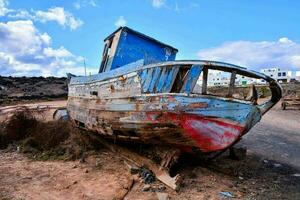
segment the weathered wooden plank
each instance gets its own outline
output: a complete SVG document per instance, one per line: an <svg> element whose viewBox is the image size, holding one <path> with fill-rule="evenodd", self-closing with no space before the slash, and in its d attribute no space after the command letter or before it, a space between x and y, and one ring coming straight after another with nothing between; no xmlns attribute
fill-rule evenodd
<svg viewBox="0 0 300 200"><path fill-rule="evenodd" d="M203 95L207 94L207 89L208 75L208 68L204 67L203 69L203 73L202 88L202 93Z"/></svg>
<svg viewBox="0 0 300 200"><path fill-rule="evenodd" d="M149 87L147 91L150 93L153 93L154 91L154 89L156 85L159 80L159 78L161 73L161 69L162 68L159 67L155 68L154 72L151 78L153 79L151 81Z"/></svg>
<svg viewBox="0 0 300 200"><path fill-rule="evenodd" d="M143 93L147 93L149 87L151 82L152 78L155 68L151 68L147 70L147 77L146 75L145 80L142 85L142 89Z"/></svg>
<svg viewBox="0 0 300 200"><path fill-rule="evenodd" d="M232 97L234 91L234 87L236 76L236 71L233 71L231 74L230 82L228 90L228 95L226 96L231 97Z"/></svg>
<svg viewBox="0 0 300 200"><path fill-rule="evenodd" d="M145 70L140 70L138 74L139 74L140 78L141 85L143 85L146 79L147 75L147 73L148 69L143 69Z"/></svg>
<svg viewBox="0 0 300 200"><path fill-rule="evenodd" d="M157 83L157 86L155 88L155 92L157 93L161 93L162 91L163 86L165 82L165 80L167 76L167 69L166 67L162 67L161 69L161 73L159 79Z"/></svg>
<svg viewBox="0 0 300 200"><path fill-rule="evenodd" d="M188 72L188 73L185 78L181 89L180 92L183 93L191 93L202 71L203 67L202 65L192 65L192 66Z"/></svg>
<svg viewBox="0 0 300 200"><path fill-rule="evenodd" d="M156 176L158 180L165 184L167 186L174 190L178 190L179 188L180 183L181 179L179 174L173 177L170 176L168 171L167 170L162 168L156 164L151 160L136 153L131 151L126 148L119 146L113 145L107 142L104 139L97 137L94 138L96 139L109 149L115 153L119 154L120 156L128 162L135 165L139 167L147 166L151 171L153 171Z"/></svg>
<svg viewBox="0 0 300 200"><path fill-rule="evenodd" d="M162 93L168 93L170 92L174 82L177 74L179 70L179 66L175 66L170 69L168 69L168 73L166 78L164 82L163 88L162 89Z"/></svg>
<svg viewBox="0 0 300 200"><path fill-rule="evenodd" d="M68 96L70 97L74 97L97 98L101 98L105 99L110 98L118 98L131 97L141 93L141 88L140 81L139 81L137 73L131 73L129 74L105 81L101 82L96 82L88 84L83 84L69 85L69 91Z"/></svg>

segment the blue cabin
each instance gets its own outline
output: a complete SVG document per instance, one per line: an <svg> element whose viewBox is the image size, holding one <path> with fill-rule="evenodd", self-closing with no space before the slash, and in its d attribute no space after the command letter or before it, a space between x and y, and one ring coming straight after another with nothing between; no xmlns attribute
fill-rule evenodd
<svg viewBox="0 0 300 200"><path fill-rule="evenodd" d="M127 27L120 27L110 35L104 39L105 45L103 50L102 59L99 70L99 73L106 72L123 66L127 64L142 60L144 65L165 61L174 61L178 50L170 46L152 38L148 36L138 32Z"/></svg>

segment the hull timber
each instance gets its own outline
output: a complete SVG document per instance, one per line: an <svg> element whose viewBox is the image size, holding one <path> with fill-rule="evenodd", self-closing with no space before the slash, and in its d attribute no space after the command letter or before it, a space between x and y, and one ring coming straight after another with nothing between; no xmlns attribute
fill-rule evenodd
<svg viewBox="0 0 300 200"><path fill-rule="evenodd" d="M225 63L209 61L176 61L153 64L144 66L140 61L111 71L87 77L73 77L69 85L68 110L71 119L78 125L90 130L95 131L104 136L122 140L123 139L162 145L172 145L187 150L199 149L203 152L213 152L223 150L231 146L250 130L272 106L278 102L281 97L281 88L273 79L262 74L248 70L244 68ZM257 78L261 78L269 82L272 98L259 106L252 102L234 99L232 96L236 74ZM207 95L207 69L216 69L231 73L231 80L227 98ZM203 73L202 94L193 94L193 90L201 73Z"/></svg>

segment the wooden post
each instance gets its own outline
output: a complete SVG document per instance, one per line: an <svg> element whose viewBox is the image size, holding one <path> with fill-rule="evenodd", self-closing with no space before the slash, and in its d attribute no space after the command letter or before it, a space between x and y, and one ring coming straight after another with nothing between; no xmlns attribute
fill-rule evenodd
<svg viewBox="0 0 300 200"><path fill-rule="evenodd" d="M231 74L230 82L228 90L228 95L226 96L231 97L233 96L234 88L235 81L236 75L236 71L233 71Z"/></svg>
<svg viewBox="0 0 300 200"><path fill-rule="evenodd" d="M207 94L207 88L208 74L208 68L204 67L203 72L203 78L202 82L203 80L202 85L202 93L203 95Z"/></svg>

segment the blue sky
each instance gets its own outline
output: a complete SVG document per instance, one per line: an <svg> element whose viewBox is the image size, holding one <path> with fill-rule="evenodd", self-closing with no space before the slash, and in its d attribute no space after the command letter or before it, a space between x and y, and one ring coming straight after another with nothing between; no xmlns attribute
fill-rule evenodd
<svg viewBox="0 0 300 200"><path fill-rule="evenodd" d="M0 75L27 76L62 76L67 72L83 74L83 61L85 57L89 72L96 73L99 66L103 44L103 39L121 25L126 25L130 27L171 45L179 49L176 59L209 59L229 62L241 65L257 70L263 67L278 66L284 68L290 68L294 70L300 70L300 1L269 0L261 1L257 0L245 1L229 0L225 1L217 0L113 0L53 0L49 1L43 0L0 0Z"/></svg>

